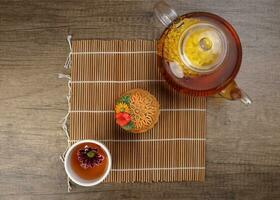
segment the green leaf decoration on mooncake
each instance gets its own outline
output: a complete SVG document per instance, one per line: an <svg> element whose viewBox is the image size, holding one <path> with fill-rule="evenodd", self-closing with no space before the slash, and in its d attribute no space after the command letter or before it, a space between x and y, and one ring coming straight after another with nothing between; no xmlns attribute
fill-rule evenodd
<svg viewBox="0 0 280 200"><path fill-rule="evenodd" d="M130 96L126 95L127 96L123 96L116 100L116 104L123 103L127 104L128 105L129 105L131 101L130 97L131 98Z"/></svg>
<svg viewBox="0 0 280 200"><path fill-rule="evenodd" d="M127 95L125 96L123 96L120 98L123 103L130 104L130 99L131 97Z"/></svg>
<svg viewBox="0 0 280 200"><path fill-rule="evenodd" d="M128 130L128 131L133 129L134 127L134 125L132 121L131 120L128 124L122 127L123 129Z"/></svg>

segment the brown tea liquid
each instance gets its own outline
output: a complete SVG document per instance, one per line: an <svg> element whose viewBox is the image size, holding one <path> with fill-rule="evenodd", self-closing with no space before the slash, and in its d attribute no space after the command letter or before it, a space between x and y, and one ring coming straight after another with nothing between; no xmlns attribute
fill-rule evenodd
<svg viewBox="0 0 280 200"><path fill-rule="evenodd" d="M158 53L161 64L160 68L163 75L173 88L183 93L198 96L206 96L218 93L223 89L234 79L238 72L241 64L242 51L240 41L238 35L230 24L220 17L210 13L196 12L184 15L180 17L167 28L162 35L158 44ZM226 39L227 51L222 61L216 69L212 72L203 74L186 68L183 69L184 73L184 77L179 77L175 75L171 68L171 62L174 66L174 62L182 67L182 60L178 54L180 42L179 39L186 29L188 29L191 25L195 25L199 23L208 23L220 29L223 33ZM203 58L203 53L202 56L197 58L193 57L190 57L192 62L200 64L200 67L203 68L204 62L207 63L215 62L215 58L209 54ZM187 51L193 49L186 49L188 46L183 50Z"/></svg>
<svg viewBox="0 0 280 200"><path fill-rule="evenodd" d="M106 171L108 164L108 159L107 155L101 147L95 144L91 143L83 143L75 147L71 156L71 166L74 172L80 177L86 180L90 180L100 178ZM98 153L105 157L101 164L92 168L89 168L85 169L80 166L80 162L78 160L78 154L79 150L85 147L86 145L93 148L97 148Z"/></svg>

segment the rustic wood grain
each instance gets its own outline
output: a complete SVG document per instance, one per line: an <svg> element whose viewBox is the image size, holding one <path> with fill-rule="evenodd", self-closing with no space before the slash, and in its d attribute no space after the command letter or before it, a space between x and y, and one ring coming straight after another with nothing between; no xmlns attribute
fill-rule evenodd
<svg viewBox="0 0 280 200"><path fill-rule="evenodd" d="M280 22L280 0L231 0L227 1L183 0L170 1L180 14L190 11L202 10L216 13L222 16L233 24L239 33L243 45L244 55L242 67L237 79L239 83L251 96L254 102L249 108L237 102L230 102L217 98L209 99L207 144L206 157L206 183L167 183L145 184L103 184L93 188L85 188L75 187L73 192L68 195L63 167L58 158L66 146L66 140L61 130L59 120L65 115L67 108L65 96L67 92L66 81L57 79L57 72L68 72L62 68L68 49L65 39L68 32L72 33L76 38L100 38L129 39L133 38L156 39L163 29L153 18L152 7L156 1L140 0L87 0L83 1L75 0L64 1L44 0L17 1L13 0L0 0L0 145L0 200L20 199L24 200L33 199L175 199L280 199L280 193L280 80Z"/></svg>

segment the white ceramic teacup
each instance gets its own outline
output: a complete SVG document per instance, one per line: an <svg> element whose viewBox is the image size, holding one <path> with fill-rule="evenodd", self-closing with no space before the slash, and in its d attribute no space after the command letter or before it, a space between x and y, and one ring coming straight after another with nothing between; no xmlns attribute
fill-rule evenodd
<svg viewBox="0 0 280 200"><path fill-rule="evenodd" d="M102 182L108 175L111 169L112 162L111 155L107 147L103 144L95 140L80 140L80 141L74 144L68 149L66 154L65 156L65 160L64 164L65 170L70 179L75 183L81 186L93 186L98 184ZM100 177L96 179L88 180L82 178L77 175L73 170L71 166L71 158L73 151L78 145L82 144L83 143L92 143L97 145L101 147L106 154L107 156L108 162L106 170L104 174Z"/></svg>

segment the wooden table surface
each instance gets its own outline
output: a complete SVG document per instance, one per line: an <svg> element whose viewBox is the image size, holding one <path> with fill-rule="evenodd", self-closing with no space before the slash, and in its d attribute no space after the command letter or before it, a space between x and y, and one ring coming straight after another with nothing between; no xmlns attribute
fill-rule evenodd
<svg viewBox="0 0 280 200"><path fill-rule="evenodd" d="M142 0L71 0L67 1L41 0L0 0L0 200L18 199L22 200L33 199L47 200L58 199L250 199L280 199L280 56L280 0L212 0L182 0L170 1L180 14L192 11L209 11L222 16L234 25L241 38L244 53L242 67L237 79L240 85L252 98L254 102L250 107L237 102L231 102L218 98L209 98L208 103L207 124L208 128L206 157L206 181L202 183L163 183L141 184L102 184L94 188L86 188L74 187L73 193L67 193L66 176L59 155L65 150L66 140L59 122L68 110L65 97L67 90L66 81L57 78L57 73L69 73L63 67L68 51L66 37L69 32L76 38L143 39L153 39L158 38L163 28L153 17L152 7L156 1Z"/></svg>

